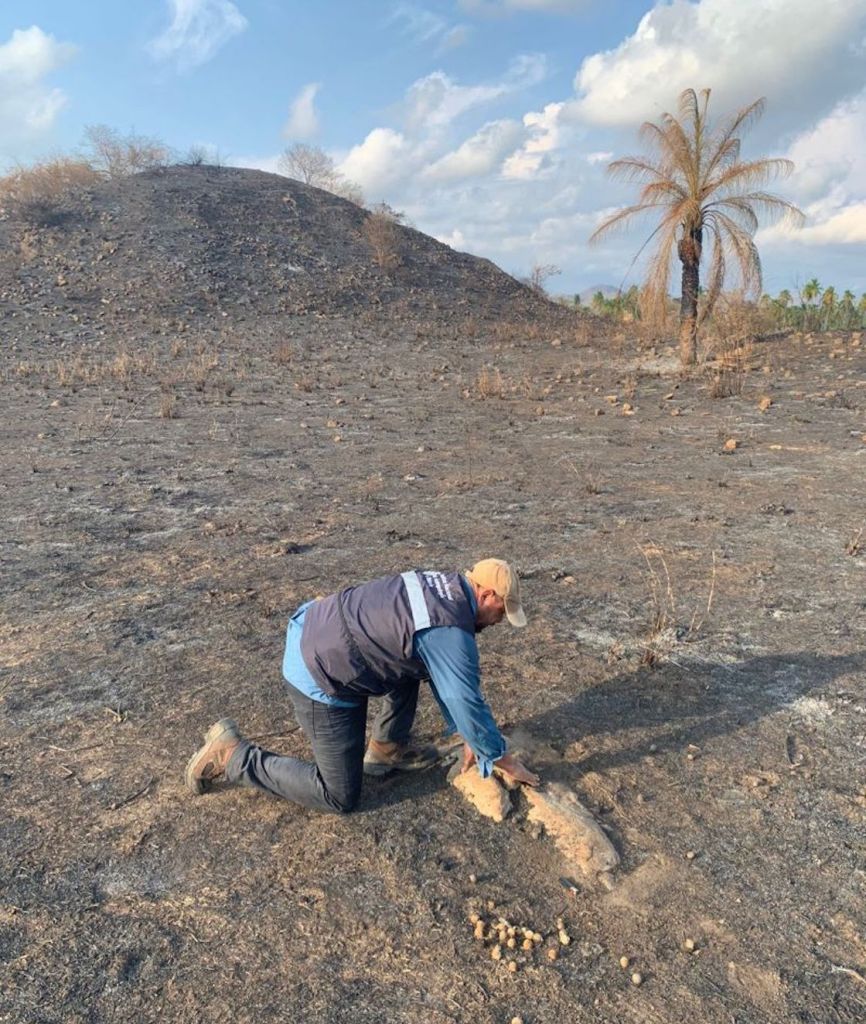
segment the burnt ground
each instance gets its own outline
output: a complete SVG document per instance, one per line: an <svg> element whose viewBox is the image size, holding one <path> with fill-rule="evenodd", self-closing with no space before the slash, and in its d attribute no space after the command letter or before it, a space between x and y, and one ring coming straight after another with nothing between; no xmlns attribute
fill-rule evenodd
<svg viewBox="0 0 866 1024"><path fill-rule="evenodd" d="M0 737L0 1020L20 1022L188 1021L419 1022L658 1022L861 1021L866 1013L866 738L866 415L866 351L856 336L777 339L754 347L741 395L715 399L705 371L681 378L668 351L653 354L587 336L585 327L486 327L284 316L238 323L221 317L154 333L142 325L65 347L19 330L2 348L2 666ZM573 787L606 827L623 859L612 893L570 876L552 844L525 822L525 806L500 826L479 817L435 768L417 777L368 783L360 812L341 818L317 815L246 789L192 798L181 784L184 764L212 720L228 713L267 747L300 756L308 749L282 692L279 666L286 618L302 600L357 580L414 566L462 567L490 553L511 558L523 573L529 628L493 630L481 639L486 693L500 722L535 737L534 768ZM556 962L526 952L512 974L472 935L469 913L501 914L554 937L560 915L573 939ZM422 738L441 728L429 695L417 723Z"/></svg>

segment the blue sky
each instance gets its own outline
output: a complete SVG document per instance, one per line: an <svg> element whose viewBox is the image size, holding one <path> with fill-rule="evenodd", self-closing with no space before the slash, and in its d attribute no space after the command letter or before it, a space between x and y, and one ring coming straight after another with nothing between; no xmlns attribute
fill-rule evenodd
<svg viewBox="0 0 866 1024"><path fill-rule="evenodd" d="M795 289L811 277L862 293L866 283L866 0L834 0L819 13L811 0L445 0L437 2L238 0L162 0L125 4L100 0L6 0L0 11L0 163L25 162L78 147L85 125L99 123L158 137L181 152L193 145L206 146L226 162L276 171L280 152L294 140L322 146L372 202L383 200L406 212L417 227L463 250L486 256L520 276L537 263L556 264L563 272L550 281L553 290L570 293L596 283L631 284L640 274L630 263L644 236L637 230L590 249L586 239L605 214L629 201L634 192L605 178L604 167L613 156L636 151L639 123L675 107L677 94L686 86L713 88L712 108L721 114L763 95L768 113L746 138L745 155L785 155L797 163L793 178L775 187L807 212L806 228L768 227L758 234L767 290Z"/></svg>

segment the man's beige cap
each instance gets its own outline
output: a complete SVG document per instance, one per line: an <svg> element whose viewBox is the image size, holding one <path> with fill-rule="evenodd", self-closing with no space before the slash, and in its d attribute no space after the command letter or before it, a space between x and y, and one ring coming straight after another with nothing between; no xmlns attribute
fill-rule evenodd
<svg viewBox="0 0 866 1024"><path fill-rule="evenodd" d="M514 627L523 627L528 623L521 602L518 575L508 562L494 558L488 558L477 562L473 568L466 573L468 579L483 589L491 589L504 600L507 619Z"/></svg>

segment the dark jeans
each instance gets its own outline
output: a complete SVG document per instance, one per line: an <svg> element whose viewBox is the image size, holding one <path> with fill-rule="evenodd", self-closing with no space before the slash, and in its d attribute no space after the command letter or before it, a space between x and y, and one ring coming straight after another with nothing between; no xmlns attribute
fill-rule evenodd
<svg viewBox="0 0 866 1024"><path fill-rule="evenodd" d="M315 763L269 752L248 741L243 741L233 754L226 769L226 780L256 787L309 808L338 813L350 812L357 806L362 788L367 710L367 698L361 698L356 707L339 707L315 701L287 683L286 688L293 704L297 720L312 745ZM405 686L381 698L382 707L373 724L372 737L378 741L407 743L416 711L419 687L417 683Z"/></svg>

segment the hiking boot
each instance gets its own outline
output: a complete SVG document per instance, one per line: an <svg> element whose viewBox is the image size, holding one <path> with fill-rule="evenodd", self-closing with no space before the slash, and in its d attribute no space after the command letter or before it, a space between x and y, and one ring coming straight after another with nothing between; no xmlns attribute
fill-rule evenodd
<svg viewBox="0 0 866 1024"><path fill-rule="evenodd" d="M213 782L223 777L230 758L243 738L234 721L224 717L210 727L204 737L205 743L188 761L185 772L185 782L187 787L193 794L200 795L210 789Z"/></svg>
<svg viewBox="0 0 866 1024"><path fill-rule="evenodd" d="M371 739L364 756L363 767L364 774L372 776L382 776L394 771L411 771L425 769L436 763L441 757L440 751L433 745L400 744L395 742L385 742Z"/></svg>

